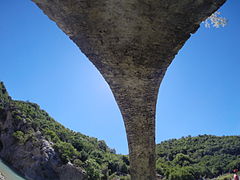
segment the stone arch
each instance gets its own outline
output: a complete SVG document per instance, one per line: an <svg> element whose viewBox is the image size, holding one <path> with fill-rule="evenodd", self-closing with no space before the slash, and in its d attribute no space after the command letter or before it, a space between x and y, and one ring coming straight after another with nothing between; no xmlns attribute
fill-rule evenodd
<svg viewBox="0 0 240 180"><path fill-rule="evenodd" d="M101 73L109 85L114 95L123 117L127 134L131 168L131 176L132 180L152 180L156 179L155 170L155 115L158 90L165 73L168 67L178 52L191 35L199 29L199 24L221 6L226 0L183 0L179 1L167 0L158 1L154 0L103 0L99 1L93 0L54 0L50 1L42 0L33 0L44 12L51 19L70 37Z"/></svg>

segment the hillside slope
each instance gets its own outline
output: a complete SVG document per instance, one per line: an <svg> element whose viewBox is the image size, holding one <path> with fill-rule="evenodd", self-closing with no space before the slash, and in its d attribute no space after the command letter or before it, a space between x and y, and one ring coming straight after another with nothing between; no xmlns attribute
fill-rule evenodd
<svg viewBox="0 0 240 180"><path fill-rule="evenodd" d="M75 132L66 128L52 118L36 104L28 102L18 101L12 100L9 96L6 89L2 83L0 83L0 157L7 162L14 168L28 179L41 180L53 180L57 179L64 180L87 179L91 180L104 179L108 179L121 176L121 179L127 179L128 169L129 164L127 156L119 155L114 154L114 150L109 148L104 141L99 141L95 138L89 137L77 132Z"/></svg>
<svg viewBox="0 0 240 180"><path fill-rule="evenodd" d="M193 180L203 177L211 178L216 177L224 173L232 172L232 170L236 168L240 169L240 136L223 136L221 137L209 135L201 135L197 137L192 137L190 136L179 139L174 139L162 142L162 143L157 145L157 169L158 173L170 180L176 180L180 179Z"/></svg>

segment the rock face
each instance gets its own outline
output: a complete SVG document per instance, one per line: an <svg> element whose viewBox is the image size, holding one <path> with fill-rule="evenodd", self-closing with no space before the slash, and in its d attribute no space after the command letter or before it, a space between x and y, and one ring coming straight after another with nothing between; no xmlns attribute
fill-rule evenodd
<svg viewBox="0 0 240 180"><path fill-rule="evenodd" d="M32 0L40 7L49 18L56 22L59 27L76 43L81 50L97 68L101 73L109 85L114 95L122 114L126 129L128 141L131 167L131 174L132 180L152 180L156 179L155 172L155 113L158 90L163 77L170 63L192 33L196 32L200 23L220 7L226 0L117 0Z"/></svg>
<svg viewBox="0 0 240 180"><path fill-rule="evenodd" d="M4 176L3 176L1 172L0 173L0 180L6 180Z"/></svg>
<svg viewBox="0 0 240 180"><path fill-rule="evenodd" d="M11 105L11 99L8 94L2 82L0 85L0 158L7 162L15 169L27 179L30 180L80 180L86 179L84 171L81 169L76 167L69 163L68 164L64 164L59 157L58 153L55 152L52 146L52 143L46 140L42 135L40 131L35 132L33 128L24 120L23 121L13 117L13 112L14 106ZM26 133L31 131L31 135L26 142L22 143L16 140L16 139L13 135L15 131L20 131Z"/></svg>

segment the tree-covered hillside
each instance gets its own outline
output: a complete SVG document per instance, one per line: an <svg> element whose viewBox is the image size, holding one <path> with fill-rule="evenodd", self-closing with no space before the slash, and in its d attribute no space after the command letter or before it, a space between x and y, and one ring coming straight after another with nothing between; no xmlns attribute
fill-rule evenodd
<svg viewBox="0 0 240 180"><path fill-rule="evenodd" d="M117 178L124 179L129 179L129 161L127 156L115 154L115 150L109 148L103 140L99 140L96 138L90 137L66 128L48 115L48 113L41 109L37 104L28 102L11 100L2 82L0 85L0 116L6 116L6 112L11 115L15 125L14 133L12 135L16 140L19 145L23 145L32 140L38 141L35 135L39 133L52 143L53 147L60 157L63 163L67 163L70 162L86 171L88 180L97 180L101 179L105 180Z"/></svg>
<svg viewBox="0 0 240 180"><path fill-rule="evenodd" d="M88 175L89 179L107 179L111 176L124 176L128 174L128 167L129 165L127 157L122 155L118 155L114 153L115 150L110 149L103 140L100 141L95 138L84 135L78 132L75 132L63 126L50 117L45 111L41 110L37 104L27 102L17 101L12 101L11 106L12 112L16 121L24 121L29 124L33 128L26 131L17 131L12 135L19 140L19 143L24 143L30 138L32 133L39 131L50 141L54 143L53 148L59 153L61 158L63 162L67 163L69 161L75 165L81 167L86 170Z"/></svg>
<svg viewBox="0 0 240 180"><path fill-rule="evenodd" d="M204 177L213 178L225 173L232 172L233 169L236 168L240 169L240 136L225 136L221 137L208 135L201 135L197 137L192 137L190 136L179 139L174 139L162 142L162 143L157 145L157 172L165 177L170 180L184 180L182 179L191 180L195 180L199 178Z"/></svg>

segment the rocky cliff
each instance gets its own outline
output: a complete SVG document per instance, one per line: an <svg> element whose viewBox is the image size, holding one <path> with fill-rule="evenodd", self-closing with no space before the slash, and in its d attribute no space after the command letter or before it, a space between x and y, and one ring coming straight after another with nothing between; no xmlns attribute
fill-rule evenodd
<svg viewBox="0 0 240 180"><path fill-rule="evenodd" d="M44 136L41 131L33 127L28 118L20 110L17 105L21 102L11 100L2 82L1 81L0 88L0 158L7 162L15 169L27 179L32 180L79 180L86 179L86 174L83 169L75 166L69 162L63 162L60 157L58 152L55 151L53 147L53 143L47 140ZM36 105L32 104L34 106L38 106Z"/></svg>
<svg viewBox="0 0 240 180"><path fill-rule="evenodd" d="M5 180L5 178L0 171L0 180Z"/></svg>

